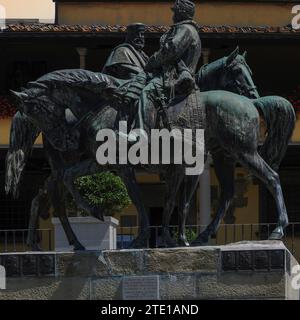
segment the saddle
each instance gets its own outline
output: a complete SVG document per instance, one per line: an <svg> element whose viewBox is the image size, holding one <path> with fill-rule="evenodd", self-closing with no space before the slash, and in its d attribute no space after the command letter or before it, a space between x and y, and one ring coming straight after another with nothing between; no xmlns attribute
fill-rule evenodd
<svg viewBox="0 0 300 320"><path fill-rule="evenodd" d="M186 94L178 95L171 99L169 99L165 96L158 97L155 104L157 112L156 121L156 125L155 127L159 129L166 128L169 130L175 129L175 128L180 130L187 129L206 129L206 114L204 104L201 97L200 91L199 89L195 89L187 95Z"/></svg>

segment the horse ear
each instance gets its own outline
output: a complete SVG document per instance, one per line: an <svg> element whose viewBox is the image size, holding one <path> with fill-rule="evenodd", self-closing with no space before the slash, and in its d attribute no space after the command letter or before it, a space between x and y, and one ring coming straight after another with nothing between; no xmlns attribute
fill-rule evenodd
<svg viewBox="0 0 300 320"><path fill-rule="evenodd" d="M226 61L226 65L229 66L235 59L239 53L239 47L237 46L235 50L227 57Z"/></svg>
<svg viewBox="0 0 300 320"><path fill-rule="evenodd" d="M17 109L21 111L24 109L22 108L24 100L25 100L29 97L28 96L26 93L22 92L18 92L11 90L10 89L10 93L13 100Z"/></svg>
<svg viewBox="0 0 300 320"><path fill-rule="evenodd" d="M24 100L28 98L28 95L26 93L22 92L18 92L11 90L10 89L10 94L17 99L22 100Z"/></svg>
<svg viewBox="0 0 300 320"><path fill-rule="evenodd" d="M247 54L247 51L244 51L243 56L246 61Z"/></svg>

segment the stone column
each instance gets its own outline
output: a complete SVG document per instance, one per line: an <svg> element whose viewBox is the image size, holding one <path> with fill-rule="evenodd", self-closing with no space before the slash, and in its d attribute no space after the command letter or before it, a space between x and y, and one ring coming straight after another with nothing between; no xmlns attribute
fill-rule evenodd
<svg viewBox="0 0 300 320"><path fill-rule="evenodd" d="M203 64L207 64L209 63L210 49L208 48L203 48L202 50L202 54Z"/></svg>
<svg viewBox="0 0 300 320"><path fill-rule="evenodd" d="M211 158L212 157L208 156L203 172L200 178L199 186L198 190L199 208L197 223L199 225L209 225L211 218L211 189L210 170ZM203 48L202 53L203 64L208 64L209 62L210 48ZM201 227L201 232L203 229Z"/></svg>
<svg viewBox="0 0 300 320"><path fill-rule="evenodd" d="M86 69L86 60L88 49L86 48L78 47L80 48L76 48L78 55L79 53L80 61L80 69Z"/></svg>

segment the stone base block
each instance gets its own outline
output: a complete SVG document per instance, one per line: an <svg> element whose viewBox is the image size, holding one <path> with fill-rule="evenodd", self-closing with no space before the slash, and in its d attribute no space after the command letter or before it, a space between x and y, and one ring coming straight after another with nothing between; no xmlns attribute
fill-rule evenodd
<svg viewBox="0 0 300 320"><path fill-rule="evenodd" d="M292 280L297 275L293 273L297 262L283 244L277 241L260 241L258 242L243 242L222 246L162 249L89 251L77 253L71 252L63 252L0 254L0 264L6 268L7 278L7 290L0 290L0 299L79 299L102 300L123 299L126 293L134 297L135 291L134 285L129 286L132 278L132 284L138 281L144 288L145 292L150 291L161 299L165 300L180 299L184 300L203 299L288 299L299 300L299 291Z"/></svg>

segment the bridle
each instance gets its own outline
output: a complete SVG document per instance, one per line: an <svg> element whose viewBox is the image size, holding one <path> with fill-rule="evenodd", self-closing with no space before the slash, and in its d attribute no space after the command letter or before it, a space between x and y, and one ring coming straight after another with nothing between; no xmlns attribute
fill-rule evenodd
<svg viewBox="0 0 300 320"><path fill-rule="evenodd" d="M252 92L252 91L257 90L257 87L255 86L242 86L240 82L236 79L234 79L235 88L237 89L239 95L241 95L246 96Z"/></svg>
<svg viewBox="0 0 300 320"><path fill-rule="evenodd" d="M225 78L229 79L231 80L227 81L223 90L232 91L233 87L239 95L249 96L252 91L257 90L257 88L254 84L253 86L242 85L238 79L234 75L232 71L233 64L227 65L226 62L226 57L219 60L219 64L217 67L212 66L212 64L216 63L218 60L214 62L207 64L203 65L198 72L196 81L201 91L202 88L206 89L207 82L215 83L214 84L216 90L218 88L216 79L221 76L220 75L225 73ZM246 67L250 74L252 73L248 65L242 62L243 61L239 61L235 63L241 63ZM211 90L213 89L208 89Z"/></svg>
<svg viewBox="0 0 300 320"><path fill-rule="evenodd" d="M223 70L225 70L226 74L229 74L229 79L230 77L231 81L227 82L225 88L232 88L232 84L233 84L239 95L248 96L252 91L257 90L257 88L254 84L253 86L242 85L238 79L233 75L232 69L232 65L231 63L228 67L225 62L226 61L224 58L222 66ZM242 64L246 67L250 74L252 73L248 65L244 64L243 62L239 61L238 63Z"/></svg>

